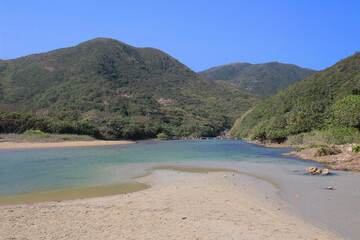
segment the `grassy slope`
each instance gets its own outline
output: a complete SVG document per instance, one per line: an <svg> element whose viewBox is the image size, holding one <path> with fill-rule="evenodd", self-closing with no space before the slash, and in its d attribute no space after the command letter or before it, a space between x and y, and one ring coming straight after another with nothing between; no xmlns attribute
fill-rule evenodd
<svg viewBox="0 0 360 240"><path fill-rule="evenodd" d="M302 108L306 109L313 108L319 108L321 112L325 112L336 101L350 94L355 90L360 88L360 54L359 52L339 62L333 66L317 73L299 82L293 84L288 88L265 100L258 105L244 118L235 125L232 130L233 135L239 137L246 137L254 130L255 126L271 119L279 119L283 116L287 116L292 114L296 114Z"/></svg>
<svg viewBox="0 0 360 240"><path fill-rule="evenodd" d="M0 134L0 143L3 142L16 142L20 143L29 142L54 142L75 141L94 141L95 139L89 136L83 135L58 134L48 134L42 133L44 134L35 134L31 135L27 134Z"/></svg>
<svg viewBox="0 0 360 240"><path fill-rule="evenodd" d="M199 74L211 80L216 81L221 80L226 81L243 90L256 94L265 98L271 96L284 89L293 83L301 80L315 73L315 70L301 68L295 65L289 64L284 64L276 62L271 62L269 63L260 64L238 63L229 64L213 68L200 72Z"/></svg>

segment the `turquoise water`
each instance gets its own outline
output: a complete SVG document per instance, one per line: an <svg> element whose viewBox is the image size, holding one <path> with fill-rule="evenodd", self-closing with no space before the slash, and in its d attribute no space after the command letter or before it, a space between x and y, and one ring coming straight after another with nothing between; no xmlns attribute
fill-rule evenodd
<svg viewBox="0 0 360 240"><path fill-rule="evenodd" d="M305 173L305 168L311 166L320 166L320 164L301 160L291 157L286 157L279 155L290 150L259 147L239 140L196 140L194 141L145 141L138 144L112 146L67 148L0 150L0 197L24 193L32 193L77 187L103 186L112 184L132 182L133 177L149 172L151 168L164 165L173 165L189 167L220 168L232 169L258 176L269 180L279 188L281 197L298 208L302 214L331 229L339 232L350 239L360 239L360 231L358 227L360 220L360 211L353 211L360 208L360 175L339 171L333 171L331 176L312 176ZM335 190L331 191L326 190L328 186L332 186Z"/></svg>
<svg viewBox="0 0 360 240"><path fill-rule="evenodd" d="M279 155L287 150L280 149L263 148L237 140L196 140L194 141L145 141L138 144L100 147L61 148L43 149L32 149L0 150L0 195L10 195L20 193L53 190L61 188L101 185L131 181L131 177L144 173L147 167L172 163L192 163L206 161L211 161L219 163L229 162L268 163L286 165L290 164L297 165L305 165L302 161Z"/></svg>

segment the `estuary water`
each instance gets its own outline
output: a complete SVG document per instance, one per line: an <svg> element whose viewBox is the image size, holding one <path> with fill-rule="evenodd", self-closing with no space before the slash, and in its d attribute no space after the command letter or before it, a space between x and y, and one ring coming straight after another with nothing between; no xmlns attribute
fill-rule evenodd
<svg viewBox="0 0 360 240"><path fill-rule="evenodd" d="M53 190L61 188L94 186L130 182L134 176L145 174L150 167L175 164L186 164L206 167L212 162L219 164L228 162L273 164L283 167L290 165L303 168L308 165L306 162L293 158L279 156L286 150L280 149L263 148L237 140L195 140L191 141L145 141L138 144L98 147L90 147L31 149L0 150L0 195L11 195L20 193Z"/></svg>
<svg viewBox="0 0 360 240"><path fill-rule="evenodd" d="M133 178L150 172L154 168L164 166L172 166L196 168L226 168L248 173L270 181L278 189L280 197L297 207L303 215L315 222L319 223L351 239L360 239L360 231L358 227L360 220L360 176L349 172L335 171L329 176L312 176L305 173L305 168L311 166L321 166L320 164L279 155L291 150L259 147L240 140L187 140L183 141L143 141L137 144L111 146L62 148L0 150L0 198L43 192L59 191L67 189L95 188L101 186L113 186L117 184L129 184L134 183ZM331 191L327 190L328 185L336 189Z"/></svg>

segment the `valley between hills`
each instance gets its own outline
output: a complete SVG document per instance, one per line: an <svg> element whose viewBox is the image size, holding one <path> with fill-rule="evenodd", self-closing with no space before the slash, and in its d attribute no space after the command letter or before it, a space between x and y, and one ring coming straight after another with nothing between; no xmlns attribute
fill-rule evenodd
<svg viewBox="0 0 360 240"><path fill-rule="evenodd" d="M209 138L218 136L244 138L264 144L285 144L289 146L300 146L299 151L308 148L320 149L322 155L332 155L337 151L331 151L331 145L347 144L360 142L360 52L355 54L322 71L317 71L301 68L295 65L274 62L261 64L233 63L196 73L166 53L154 48L137 48L113 39L97 38L75 46L9 60L0 60L0 141L47 141L52 142L87 139L118 140L202 138ZM353 150L356 154L359 150L355 144ZM230 128L230 135L226 135Z"/></svg>

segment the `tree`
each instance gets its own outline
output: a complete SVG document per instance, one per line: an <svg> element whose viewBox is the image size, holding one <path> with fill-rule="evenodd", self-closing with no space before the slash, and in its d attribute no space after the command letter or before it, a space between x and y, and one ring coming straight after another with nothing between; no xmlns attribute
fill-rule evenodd
<svg viewBox="0 0 360 240"><path fill-rule="evenodd" d="M360 95L350 95L336 102L333 106L334 119L337 124L343 125L349 127L353 127L360 128Z"/></svg>

